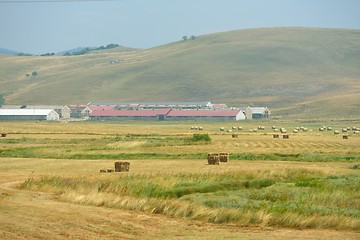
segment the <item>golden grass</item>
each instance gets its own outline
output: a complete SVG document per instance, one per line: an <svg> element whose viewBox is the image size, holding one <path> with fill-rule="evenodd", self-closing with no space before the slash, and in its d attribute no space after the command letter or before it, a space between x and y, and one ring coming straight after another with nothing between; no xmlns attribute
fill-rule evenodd
<svg viewBox="0 0 360 240"><path fill-rule="evenodd" d="M358 236L354 230L358 228L358 220L350 217L332 214L322 216L316 214L304 215L291 211L280 215L263 210L240 212L234 209L214 208L200 204L208 200L215 201L226 197L211 193L203 195L187 195L183 198L146 198L106 191L97 191L97 183L110 182L121 185L120 178L128 176L143 179L142 185L153 178L159 186L170 188L174 185L185 183L193 178L200 180L205 177L239 174L245 178L254 179L272 179L281 182L296 178L302 174L308 178L314 177L329 181L327 177L358 174L356 169L348 168L357 162L340 161L318 162L283 161L251 160L234 160L230 158L230 163L214 166L207 165L206 157L202 159L181 158L177 159L129 159L131 172L99 174L99 169L114 168L114 159L74 159L2 157L0 161L0 189L10 182L57 177L64 178L74 182L81 181L88 182L90 187L74 189L60 189L54 185L33 186L34 193L41 192L57 193L52 197L65 202L56 204L56 211L62 212L62 206L68 206L68 202L76 203L85 211L92 211L94 205L102 208L101 212L115 212L132 210L129 214L144 214L150 218L156 218L165 215L174 217L175 227L179 231L181 225L178 221L184 218L198 221L202 224L217 223L216 227L208 231L210 235L203 235L194 229L195 238L219 234L219 236L239 236L240 232L224 234L233 224L244 227L273 227L279 231L278 226L296 229L344 229L350 238ZM243 129L252 129L263 124L266 128L265 132L250 133L246 130L237 132L239 139L231 139L231 133L221 133L219 127L231 128L235 123L195 123L205 128L202 132L189 129L194 123L176 123L140 122L94 123L58 123L2 122L0 130L10 133L7 138L0 139L0 151L24 147L40 147L37 152L56 155L66 151L81 153L88 151L95 153L126 153L130 152L139 154L160 152L183 153L219 152L240 153L244 151L256 154L271 153L281 153L285 154L302 153L333 154L358 156L359 135L351 135L349 141L333 136L332 132L317 132L318 125L330 125L330 123L315 123L301 124L294 122L242 122ZM352 200L352 195L345 195L340 191L333 191L333 199L329 200L326 192L308 195L308 200L314 203L337 207L357 206L358 202ZM303 125L313 130L307 133L291 134L288 140L272 139L271 125L284 126L288 129ZM193 133L208 133L212 140L210 144L203 143L194 145L183 144L181 139L191 137ZM5 194L0 198L0 202L6 202L8 209L25 203L31 206L21 195L27 191L20 191L15 195L19 197L17 202L12 202ZM264 188L264 197L272 197L277 191L281 194L288 189L286 185ZM333 128L356 125L355 123L331 123ZM17 211L12 221L22 216L23 212ZM137 229L138 220L133 220L131 229ZM13 232L7 224L0 231ZM236 191L227 193L231 197L238 199ZM86 222L88 213L84 212L80 220ZM165 225L166 232L170 233L170 225ZM136 230L123 230L127 235ZM61 219L60 214L56 213L53 218ZM85 226L78 226L81 234ZM254 197L259 197L258 192L253 191ZM114 221L111 217L103 216L110 221ZM51 228L59 228L53 222ZM45 209L41 209L42 214L46 214ZM250 236L257 236L251 231ZM4 222L4 218L0 218L0 222ZM293 237L297 234L288 233Z"/></svg>

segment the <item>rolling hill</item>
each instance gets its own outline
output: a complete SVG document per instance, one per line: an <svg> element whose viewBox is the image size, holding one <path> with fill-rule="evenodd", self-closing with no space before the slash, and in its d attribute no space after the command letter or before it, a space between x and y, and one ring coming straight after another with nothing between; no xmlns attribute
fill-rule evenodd
<svg viewBox="0 0 360 240"><path fill-rule="evenodd" d="M3 48L0 48L0 54L9 55L15 55L20 53L12 50L11 50Z"/></svg>
<svg viewBox="0 0 360 240"><path fill-rule="evenodd" d="M305 28L267 28L261 29L241 30L210 34L149 49L124 51L116 48L108 50L92 52L81 56L10 56L0 55L0 94L8 104L84 104L90 101L201 101L206 100L240 106L268 106L276 116L308 119L329 117L333 119L356 118L360 117L360 30ZM35 78L30 74L34 71L38 72Z"/></svg>

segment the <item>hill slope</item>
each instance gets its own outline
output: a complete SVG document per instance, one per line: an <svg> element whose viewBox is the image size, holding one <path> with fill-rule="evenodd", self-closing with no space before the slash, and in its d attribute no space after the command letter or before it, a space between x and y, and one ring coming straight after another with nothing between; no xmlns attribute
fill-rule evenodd
<svg viewBox="0 0 360 240"><path fill-rule="evenodd" d="M0 93L8 104L36 104L85 103L92 101L195 101L209 100L213 102L224 102L230 105L264 105L270 107L276 115L284 115L303 118L322 117L332 116L333 118L360 117L360 30L289 28L271 28L267 29L242 30L198 36L195 40L180 41L150 49L125 52L113 50L95 52L82 56L21 57L7 56L0 56ZM30 77L33 70L38 73L37 77Z"/></svg>

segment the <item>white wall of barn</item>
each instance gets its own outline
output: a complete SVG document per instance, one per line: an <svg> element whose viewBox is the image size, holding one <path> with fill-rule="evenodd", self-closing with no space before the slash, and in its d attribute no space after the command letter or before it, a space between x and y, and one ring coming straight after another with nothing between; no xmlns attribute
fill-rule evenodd
<svg viewBox="0 0 360 240"><path fill-rule="evenodd" d="M235 120L237 121L241 120L245 120L246 118L245 114L241 111L238 111L240 112L236 115Z"/></svg>
<svg viewBox="0 0 360 240"><path fill-rule="evenodd" d="M55 111L54 110L50 111L47 115L46 120L49 121L59 121L59 114Z"/></svg>

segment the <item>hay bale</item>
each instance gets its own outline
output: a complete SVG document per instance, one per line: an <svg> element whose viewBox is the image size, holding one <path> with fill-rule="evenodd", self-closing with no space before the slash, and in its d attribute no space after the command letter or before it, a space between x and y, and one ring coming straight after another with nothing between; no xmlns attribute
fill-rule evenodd
<svg viewBox="0 0 360 240"><path fill-rule="evenodd" d="M238 134L232 134L232 138L238 138Z"/></svg>
<svg viewBox="0 0 360 240"><path fill-rule="evenodd" d="M298 133L300 131L296 129L295 130L294 128L293 133Z"/></svg>
<svg viewBox="0 0 360 240"><path fill-rule="evenodd" d="M8 135L6 133L2 133L1 136L2 137L6 137Z"/></svg>
<svg viewBox="0 0 360 240"><path fill-rule="evenodd" d="M348 135L343 135L343 139L348 139Z"/></svg>
<svg viewBox="0 0 360 240"><path fill-rule="evenodd" d="M274 130L275 128L276 130L276 126L275 126L270 127Z"/></svg>
<svg viewBox="0 0 360 240"><path fill-rule="evenodd" d="M130 163L128 162L115 162L115 172L127 172L129 171Z"/></svg>
<svg viewBox="0 0 360 240"><path fill-rule="evenodd" d="M199 130L203 130L203 127L199 127Z"/></svg>
<svg viewBox="0 0 360 240"><path fill-rule="evenodd" d="M343 132L347 132L349 130L347 128L343 128L342 131Z"/></svg>
<svg viewBox="0 0 360 240"><path fill-rule="evenodd" d="M100 173L105 173L108 172L104 169L100 169Z"/></svg>
<svg viewBox="0 0 360 240"><path fill-rule="evenodd" d="M289 135L283 135L283 139L289 139Z"/></svg>
<svg viewBox="0 0 360 240"><path fill-rule="evenodd" d="M339 130L335 130L334 133L336 135L340 134L340 131Z"/></svg>
<svg viewBox="0 0 360 240"><path fill-rule="evenodd" d="M106 169L106 172L110 173L115 171L112 169Z"/></svg>
<svg viewBox="0 0 360 240"><path fill-rule="evenodd" d="M287 130L284 128L280 128L280 132L283 133L287 133Z"/></svg>
<svg viewBox="0 0 360 240"><path fill-rule="evenodd" d="M222 127L221 126L220 131L225 131L225 129L226 128Z"/></svg>
<svg viewBox="0 0 360 240"><path fill-rule="evenodd" d="M324 131L326 129L322 127L321 128L320 126L319 131Z"/></svg>
<svg viewBox="0 0 360 240"><path fill-rule="evenodd" d="M240 126L238 126L238 130L241 130L244 129Z"/></svg>
<svg viewBox="0 0 360 240"><path fill-rule="evenodd" d="M235 126L233 126L232 129L237 129L237 127Z"/></svg>
<svg viewBox="0 0 360 240"><path fill-rule="evenodd" d="M221 153L220 152L219 157L220 162L228 162L229 158L229 154L227 153Z"/></svg>
<svg viewBox="0 0 360 240"><path fill-rule="evenodd" d="M273 138L279 138L279 134L273 134Z"/></svg>
<svg viewBox="0 0 360 240"><path fill-rule="evenodd" d="M328 132L329 131L332 131L332 127L327 127Z"/></svg>
<svg viewBox="0 0 360 240"><path fill-rule="evenodd" d="M208 164L211 165L219 165L220 158L218 153L209 153L208 156Z"/></svg>

